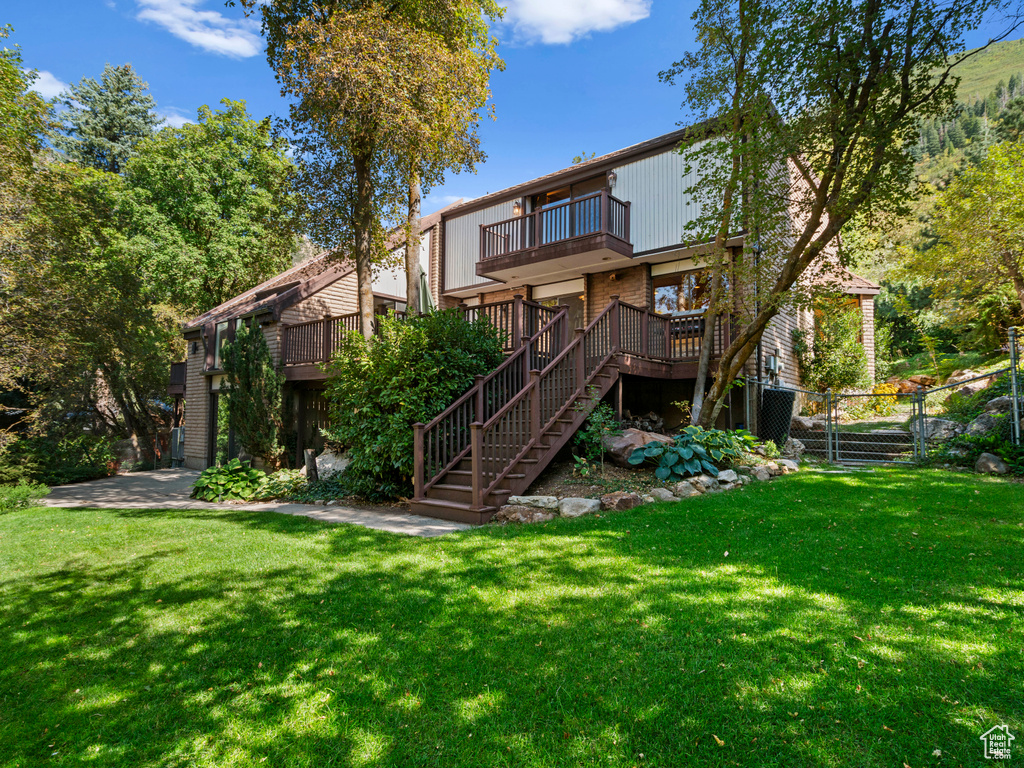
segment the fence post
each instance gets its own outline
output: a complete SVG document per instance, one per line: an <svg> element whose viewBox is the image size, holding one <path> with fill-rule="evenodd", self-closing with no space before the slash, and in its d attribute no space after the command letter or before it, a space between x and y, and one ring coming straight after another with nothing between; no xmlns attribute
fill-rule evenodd
<svg viewBox="0 0 1024 768"><path fill-rule="evenodd" d="M1009 329L1011 395L1012 399L1012 433L1014 445L1021 446L1021 422L1020 394L1021 390L1019 380L1019 353L1017 345L1018 341L1018 330L1015 326Z"/></svg>
<svg viewBox="0 0 1024 768"><path fill-rule="evenodd" d="M472 509L479 511L482 507L483 476L482 457L482 425L479 421L475 421L470 425L471 433L471 462L472 484Z"/></svg>
<svg viewBox="0 0 1024 768"><path fill-rule="evenodd" d="M425 474L424 435L425 424L417 422L413 425L414 433L414 499L421 499Z"/></svg>
<svg viewBox="0 0 1024 768"><path fill-rule="evenodd" d="M833 464L833 449L832 426L832 395L831 388L827 388L825 394L826 426L825 432L826 450L826 461Z"/></svg>
<svg viewBox="0 0 1024 768"><path fill-rule="evenodd" d="M918 461L924 461L926 457L925 416L925 410L926 404L923 387L918 384L915 394L917 401L917 422L918 444Z"/></svg>
<svg viewBox="0 0 1024 768"><path fill-rule="evenodd" d="M511 334L511 340L514 350L518 348L520 344L524 326L523 321L523 296L519 294L515 294L514 299Z"/></svg>
<svg viewBox="0 0 1024 768"><path fill-rule="evenodd" d="M620 328L619 295L611 295L612 305L609 318L609 333L610 337L609 342L612 351L618 351L621 347Z"/></svg>
<svg viewBox="0 0 1024 768"><path fill-rule="evenodd" d="M531 369L529 373L530 386L532 387L530 394L530 429L532 441L539 443L541 436L541 402L539 381L540 371L536 369Z"/></svg>

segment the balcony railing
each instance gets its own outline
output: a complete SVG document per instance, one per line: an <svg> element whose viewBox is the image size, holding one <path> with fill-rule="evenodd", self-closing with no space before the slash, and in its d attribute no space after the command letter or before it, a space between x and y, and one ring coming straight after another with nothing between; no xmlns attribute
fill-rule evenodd
<svg viewBox="0 0 1024 768"><path fill-rule="evenodd" d="M187 366L187 362L180 362L176 363L172 363L170 367L170 375L169 380L168 393L172 395L179 395L184 394L186 382Z"/></svg>
<svg viewBox="0 0 1024 768"><path fill-rule="evenodd" d="M352 313L346 315L325 318L293 325L284 325L282 344L282 365L290 365L316 364L329 361L344 332L359 330L359 313ZM377 334L379 326L374 318L373 329ZM403 312L396 312L397 317L403 318L407 315Z"/></svg>
<svg viewBox="0 0 1024 768"><path fill-rule="evenodd" d="M481 225L481 261L598 234L608 234L628 243L630 238L630 203L619 200L605 190L490 225Z"/></svg>

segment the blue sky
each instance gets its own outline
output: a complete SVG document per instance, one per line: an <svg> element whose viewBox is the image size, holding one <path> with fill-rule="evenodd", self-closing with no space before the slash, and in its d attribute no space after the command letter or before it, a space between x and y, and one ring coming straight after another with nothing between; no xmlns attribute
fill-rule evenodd
<svg viewBox="0 0 1024 768"><path fill-rule="evenodd" d="M461 197L472 198L565 167L579 152L605 153L673 130L687 116L681 108L683 89L659 83L657 74L695 44L690 16L696 3L689 0L507 0L506 21L496 29L507 70L493 75L492 88L497 120L484 123L480 133L488 159L475 174L451 176L424 201L425 214ZM0 21L15 27L10 41L21 45L26 66L41 71L36 88L50 98L66 83L99 75L105 64L131 63L149 85L160 111L172 125L193 117L201 104L217 105L221 98L245 99L253 116L285 116L288 110L265 60L257 24L218 0L10 0ZM967 39L971 46L985 42L981 32Z"/></svg>

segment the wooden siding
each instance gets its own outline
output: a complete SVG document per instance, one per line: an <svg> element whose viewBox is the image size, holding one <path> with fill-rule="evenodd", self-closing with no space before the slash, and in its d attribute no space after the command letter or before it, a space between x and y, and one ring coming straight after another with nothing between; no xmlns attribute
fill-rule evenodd
<svg viewBox="0 0 1024 768"><path fill-rule="evenodd" d="M197 341L198 351L192 354L192 343L189 341L189 354L186 359L187 364L186 381L186 396L184 406L185 439L184 444L184 465L190 469L206 469L208 442L209 387L207 378L203 373L205 361L205 349L202 341Z"/></svg>
<svg viewBox="0 0 1024 768"><path fill-rule="evenodd" d="M511 218L514 214L512 208L514 200L510 199L496 205L447 220L445 225L444 291L453 291L490 282L478 276L476 270L480 249L480 226L499 222Z"/></svg>
<svg viewBox="0 0 1024 768"><path fill-rule="evenodd" d="M867 357L868 374L871 382L875 381L876 368L875 361L875 344L874 295L860 295L859 299L862 313L862 332L863 344Z"/></svg>
<svg viewBox="0 0 1024 768"><path fill-rule="evenodd" d="M282 311L281 322L289 325L319 319L323 317L347 314L358 311L357 283L356 274L353 272L310 297Z"/></svg>

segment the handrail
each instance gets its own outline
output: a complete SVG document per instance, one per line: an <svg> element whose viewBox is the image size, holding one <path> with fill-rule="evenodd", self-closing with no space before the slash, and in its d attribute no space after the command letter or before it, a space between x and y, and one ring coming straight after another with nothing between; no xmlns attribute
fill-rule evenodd
<svg viewBox="0 0 1024 768"><path fill-rule="evenodd" d="M552 343L559 343L554 337L560 323L568 323L568 310L564 306L554 317L532 336L523 339L523 343L494 370L488 374L478 376L473 386L427 424L414 424L416 464L414 471L414 481L417 499L435 483L437 479L463 459L470 446L468 438L470 425L484 419L488 405L494 407L494 398L514 398L526 383L525 375L537 346L546 335L552 335ZM438 440L434 433L449 423L451 428L446 441ZM440 456L442 441L447 455L442 460Z"/></svg>

